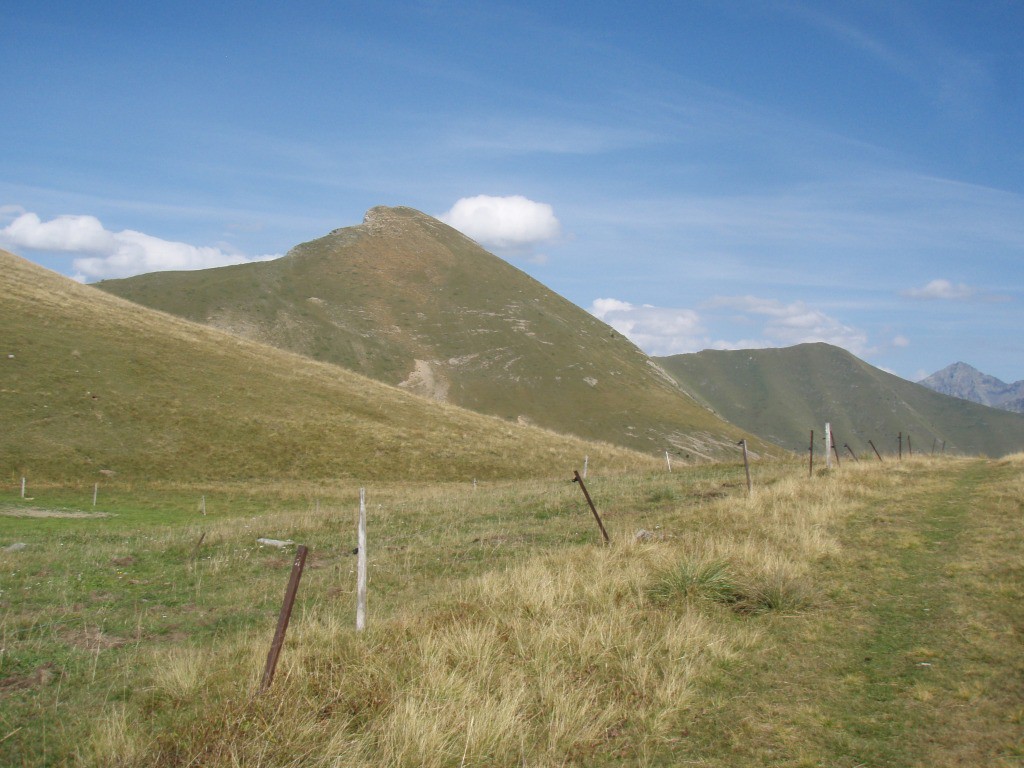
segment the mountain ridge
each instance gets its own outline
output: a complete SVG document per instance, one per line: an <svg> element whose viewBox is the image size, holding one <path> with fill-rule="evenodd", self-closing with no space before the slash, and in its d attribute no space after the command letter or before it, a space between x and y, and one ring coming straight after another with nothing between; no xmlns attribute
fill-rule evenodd
<svg viewBox="0 0 1024 768"><path fill-rule="evenodd" d="M869 440L883 453L896 453L900 434L919 450L940 450L942 446L952 452L998 456L1024 450L1024 416L953 398L877 369L844 350L821 342L774 349L721 351L712 350L657 359L682 386L733 423L794 451L807 451L810 429L820 439L828 421L841 451L845 443L862 455L871 451Z"/></svg>

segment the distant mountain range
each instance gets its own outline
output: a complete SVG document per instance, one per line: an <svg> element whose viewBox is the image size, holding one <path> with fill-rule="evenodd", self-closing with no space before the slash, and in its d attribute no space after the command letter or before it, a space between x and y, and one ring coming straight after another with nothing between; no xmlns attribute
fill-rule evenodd
<svg viewBox="0 0 1024 768"><path fill-rule="evenodd" d="M895 453L902 434L904 451L1002 455L1024 450L1024 415L971 403L886 374L836 347L816 343L781 349L700 353L653 359L614 330L441 222L410 208L371 208L362 223L297 246L276 261L189 272L165 272L83 286L0 251L0 327L4 327L0 411L0 472L13 477L27 471L71 478L105 469L153 479L383 477L406 479L458 479L552 474L588 455L608 467L649 466L667 450L680 459L737 459L737 441L745 438L756 457L806 451L811 429L819 440L828 421L841 451L870 456L870 440L883 455Z"/></svg>
<svg viewBox="0 0 1024 768"><path fill-rule="evenodd" d="M901 433L905 452L909 446L918 451L944 450L951 452L997 456L1024 450L1024 416L946 396L868 365L843 349L818 342L779 349L711 351L661 358L657 361L678 380L678 384L732 423L792 450L808 450L811 429L819 440L828 421L841 453L846 444L856 455L872 455L871 442L882 453L897 453Z"/></svg>
<svg viewBox="0 0 1024 768"><path fill-rule="evenodd" d="M921 380L919 384L940 393L989 406L1018 413L1024 413L1024 380L1008 384L992 376L985 374L962 362L957 362Z"/></svg>

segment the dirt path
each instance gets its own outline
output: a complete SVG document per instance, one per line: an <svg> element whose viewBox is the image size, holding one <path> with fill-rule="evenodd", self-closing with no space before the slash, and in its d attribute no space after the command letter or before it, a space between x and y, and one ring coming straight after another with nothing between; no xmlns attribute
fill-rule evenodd
<svg viewBox="0 0 1024 768"><path fill-rule="evenodd" d="M843 768L877 768L888 766L1024 766L1024 539L1021 535L1021 512L1024 507L1023 466L976 460L913 468L913 483L892 475L888 486L869 493L842 527L842 555L820 565L818 580L822 603L803 616L774 616L766 626L768 640L752 664L726 678L715 693L721 702L696 723L692 765L741 765L836 766Z"/></svg>

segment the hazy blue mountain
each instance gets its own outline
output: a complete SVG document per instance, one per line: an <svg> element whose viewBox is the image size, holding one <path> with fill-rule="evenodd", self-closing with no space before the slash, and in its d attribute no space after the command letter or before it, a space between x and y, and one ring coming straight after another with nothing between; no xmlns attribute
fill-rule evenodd
<svg viewBox="0 0 1024 768"><path fill-rule="evenodd" d="M963 362L957 362L935 373L920 381L921 385L940 393L1001 409L1024 414L1024 380L1008 384L995 377L983 373Z"/></svg>

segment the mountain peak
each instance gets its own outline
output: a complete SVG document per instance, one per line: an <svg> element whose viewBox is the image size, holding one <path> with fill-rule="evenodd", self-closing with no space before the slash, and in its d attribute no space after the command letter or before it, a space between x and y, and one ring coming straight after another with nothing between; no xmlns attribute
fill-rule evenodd
<svg viewBox="0 0 1024 768"><path fill-rule="evenodd" d="M709 457L733 451L741 432L697 404L649 365L647 356L621 335L450 226L413 208L380 206L368 209L362 223L295 246L279 261L240 265L212 276L200 272L145 275L97 286L143 304L343 367L426 396L513 421L530 422L558 432L581 435L660 454L669 449L688 456Z"/></svg>
<svg viewBox="0 0 1024 768"><path fill-rule="evenodd" d="M986 374L963 362L957 362L921 380L919 384L940 393L1001 409L1020 412L1024 406L1024 382L1008 384L995 377Z"/></svg>
<svg viewBox="0 0 1024 768"><path fill-rule="evenodd" d="M373 207L366 211L363 218L363 223L369 225L378 224L384 222L413 219L433 219L422 212L410 207L400 206L388 206L380 205Z"/></svg>

